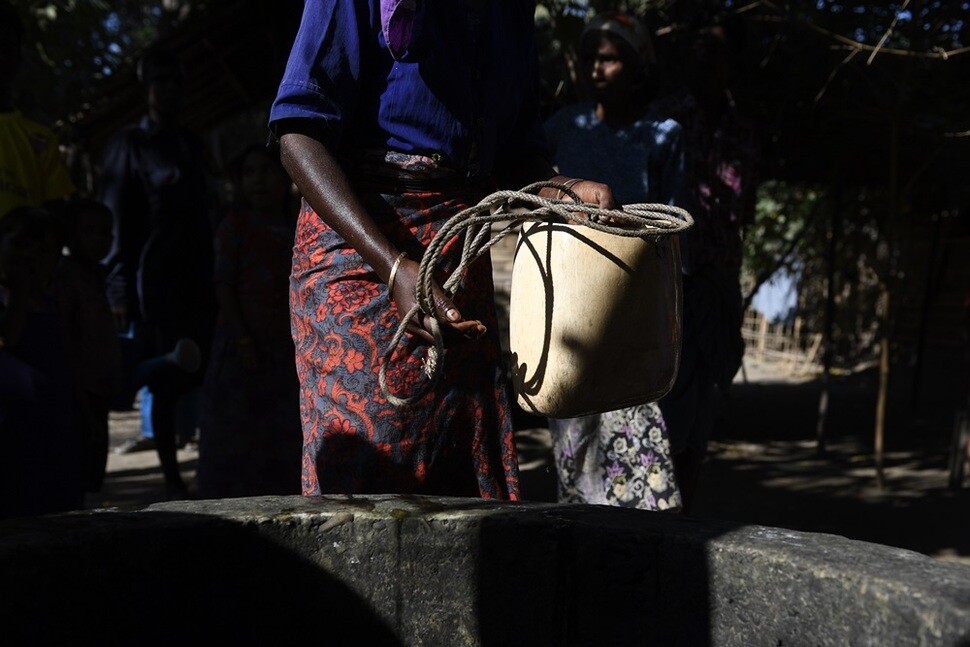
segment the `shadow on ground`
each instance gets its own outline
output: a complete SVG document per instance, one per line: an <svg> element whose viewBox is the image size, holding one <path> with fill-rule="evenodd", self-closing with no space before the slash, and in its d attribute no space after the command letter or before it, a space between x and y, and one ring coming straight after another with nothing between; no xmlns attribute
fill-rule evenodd
<svg viewBox="0 0 970 647"><path fill-rule="evenodd" d="M949 491L946 470L954 408L950 394L936 389L915 408L909 404L906 375L900 375L891 393L885 433L884 488L878 486L873 456L876 376L871 370L832 380L829 419L825 432L825 453L819 454L815 437L820 381L778 381L735 385L729 398L721 402L720 424L712 445L694 515L834 534L910 549L939 557L970 559L970 490Z"/></svg>

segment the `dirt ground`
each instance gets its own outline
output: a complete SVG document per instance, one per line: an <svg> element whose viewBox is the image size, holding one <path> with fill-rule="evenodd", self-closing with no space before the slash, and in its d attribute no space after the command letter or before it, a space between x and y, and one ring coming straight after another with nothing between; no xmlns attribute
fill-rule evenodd
<svg viewBox="0 0 970 647"><path fill-rule="evenodd" d="M831 393L831 418L825 455L818 455L814 427L820 389L818 379L791 376L748 362L749 381L737 380L728 398L719 402L718 425L703 472L692 517L733 521L832 534L914 550L940 559L970 563L970 479L960 491L948 490L946 464L950 428L939 421L953 419L945 410L929 418L898 418L886 428L885 488L878 488L872 454L872 434L875 403L873 376L867 374L835 379ZM535 500L554 500L556 483L548 458L550 439L545 428L520 432L519 443L525 497Z"/></svg>
<svg viewBox="0 0 970 647"><path fill-rule="evenodd" d="M914 550L943 559L970 562L970 481L965 481L963 490L948 489L947 461L954 416L953 394L944 388L925 389L918 405L911 405L911 380L904 367L898 367L891 383L885 435L885 487L878 488L873 457L873 436L878 375L872 370L834 378L831 387L829 422L826 431L826 453L818 455L815 433L820 386L819 380L774 375L754 365L750 382L736 381L729 399L722 402L721 425L715 434L694 516L726 519L817 532L824 532ZM936 376L945 382L947 371Z"/></svg>
<svg viewBox="0 0 970 647"><path fill-rule="evenodd" d="M693 516L834 534L918 551L941 559L970 563L970 479L959 492L947 488L946 456L949 427L942 424L953 416L945 411L922 418L900 416L887 428L886 488L878 489L872 459L872 413L875 404L873 375L865 374L834 380L827 452L819 457L814 439L819 386L818 380L784 375L748 362L749 383L739 379L728 398L719 403L719 425L706 462ZM89 507L138 508L164 499L163 483L154 451L109 455L109 472L102 493L89 496ZM548 430L540 426L517 433L524 498L534 501L554 501L556 484L550 451L551 441ZM112 446L117 446L138 432L138 412L113 414L111 425ZM192 484L198 454L191 444L178 454L188 483Z"/></svg>

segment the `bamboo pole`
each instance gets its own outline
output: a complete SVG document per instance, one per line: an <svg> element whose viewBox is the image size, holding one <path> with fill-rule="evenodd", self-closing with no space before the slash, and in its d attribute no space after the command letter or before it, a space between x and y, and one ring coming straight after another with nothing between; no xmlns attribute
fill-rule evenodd
<svg viewBox="0 0 970 647"><path fill-rule="evenodd" d="M876 404L874 439L874 460L877 486L880 490L885 488L884 457L886 409L888 401L888 389L891 376L890 361L891 284L895 273L894 237L899 205L899 141L901 114L902 92L893 115L890 138L889 173L889 200L885 238L887 250L886 276L882 282L881 305L880 376Z"/></svg>
<svg viewBox="0 0 970 647"><path fill-rule="evenodd" d="M933 220L934 224L931 246L926 265L926 274L920 310L915 357L913 368L913 378L911 396L911 407L915 410L918 406L922 382L922 378L929 314L936 284L937 274L937 259L940 244L942 219L939 213L933 213Z"/></svg>
<svg viewBox="0 0 970 647"><path fill-rule="evenodd" d="M768 335L768 319L763 315L761 315L758 336L758 357L760 362L764 362L765 360L767 335Z"/></svg>
<svg viewBox="0 0 970 647"><path fill-rule="evenodd" d="M888 399L888 387L890 375L890 347L888 331L882 335L880 342L880 381L877 399L874 444L874 457L877 485L879 489L885 489L884 462L884 435L886 408ZM888 314L890 306L890 292L886 283L881 296L882 308L884 319L888 324Z"/></svg>
<svg viewBox="0 0 970 647"><path fill-rule="evenodd" d="M826 429L828 420L833 352L833 345L832 341L834 324L836 281L835 257L838 233L841 227L842 187L840 182L833 193L833 201L827 233L826 262L826 298L824 314L823 343L823 367L816 423L816 453L821 456L826 452Z"/></svg>

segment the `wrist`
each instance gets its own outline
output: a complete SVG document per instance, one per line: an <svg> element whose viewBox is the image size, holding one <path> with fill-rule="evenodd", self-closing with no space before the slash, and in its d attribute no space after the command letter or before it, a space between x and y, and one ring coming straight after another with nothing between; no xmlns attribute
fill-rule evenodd
<svg viewBox="0 0 970 647"><path fill-rule="evenodd" d="M566 199L572 199L567 191L572 190L577 185L584 181L582 178L569 178L564 181L558 183L562 185L562 188L557 189L554 199L560 201Z"/></svg>
<svg viewBox="0 0 970 647"><path fill-rule="evenodd" d="M386 284L389 280L391 271L403 250L389 244L378 248L374 248L366 250L366 254L358 251L364 260L373 270L379 279Z"/></svg>
<svg viewBox="0 0 970 647"><path fill-rule="evenodd" d="M392 293L397 274L401 264L407 257L407 252L401 252L396 258L392 265L388 275L387 285L389 293Z"/></svg>

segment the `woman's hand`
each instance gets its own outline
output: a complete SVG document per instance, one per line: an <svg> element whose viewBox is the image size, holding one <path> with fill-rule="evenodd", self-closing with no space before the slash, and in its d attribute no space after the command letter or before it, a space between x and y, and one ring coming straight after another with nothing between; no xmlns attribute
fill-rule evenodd
<svg viewBox="0 0 970 647"><path fill-rule="evenodd" d="M606 184L588 180L567 178L563 176L555 176L552 181L566 186L576 194L583 203L594 205L601 209L618 209L619 207L616 203L610 187ZM545 197L551 197L555 199L568 199L568 195L563 191L552 189L545 189L539 194ZM605 224L623 226L623 221L609 217L598 217L593 216L592 220ZM555 196L548 195L546 191L554 192Z"/></svg>
<svg viewBox="0 0 970 647"><path fill-rule="evenodd" d="M323 144L305 135L290 133L281 138L282 161L306 200L316 211L318 215L342 237L383 280L388 281L395 261L401 252L374 221L359 201L340 165ZM478 339L486 332L480 321L465 321L441 288L435 285L434 296L445 340ZM419 263L405 258L400 262L394 281L392 298L402 317L415 305L415 288ZM418 321L409 322L408 331L429 343L433 342L431 317L421 314Z"/></svg>
<svg viewBox="0 0 970 647"><path fill-rule="evenodd" d="M585 203L595 205L602 209L615 209L617 206L611 190L608 185L590 180L581 180L569 186L571 190L578 195L581 200Z"/></svg>
<svg viewBox="0 0 970 647"><path fill-rule="evenodd" d="M464 320L461 314L442 288L437 283L433 283L433 299L438 315L443 336L447 345L449 341L474 340L481 338L486 333L486 327L478 320ZM419 263L410 259L405 258L400 261L394 280L391 297L397 306L401 317L405 316L416 303L415 289L418 278ZM408 322L407 331L430 343L434 341L432 330L431 316L420 312L415 318Z"/></svg>

